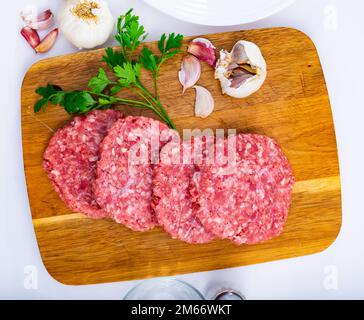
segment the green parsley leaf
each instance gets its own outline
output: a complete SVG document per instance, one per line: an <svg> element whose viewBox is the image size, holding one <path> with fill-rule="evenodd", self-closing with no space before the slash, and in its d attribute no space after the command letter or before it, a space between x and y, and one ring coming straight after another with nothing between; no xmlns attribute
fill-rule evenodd
<svg viewBox="0 0 364 320"><path fill-rule="evenodd" d="M50 84L49 84L45 87L40 87L34 91L36 92L36 93L46 99L48 99L54 94L60 91L62 91L62 89L58 86Z"/></svg>
<svg viewBox="0 0 364 320"><path fill-rule="evenodd" d="M180 48L182 45L183 36L179 34L175 35L176 34L172 33L167 36L163 33L157 45L161 55L154 55L150 49L146 48L143 49L139 58L140 63L142 64L144 68L152 72L153 76L154 86L154 97L159 101L158 86L157 79L159 74L159 70L163 63L167 60L173 57L177 54L181 52Z"/></svg>
<svg viewBox="0 0 364 320"><path fill-rule="evenodd" d="M170 51L172 49L178 49L182 46L183 36L184 35L179 34L175 35L174 33L171 33L168 38L167 40L166 47L166 51Z"/></svg>
<svg viewBox="0 0 364 320"><path fill-rule="evenodd" d="M135 49L139 46L141 42L145 40L147 36L144 26L140 25L139 16L133 15L133 9L130 9L126 14L119 17L117 25L117 34L115 38L119 43L122 49L123 54L125 60L130 59Z"/></svg>
<svg viewBox="0 0 364 320"><path fill-rule="evenodd" d="M163 53L165 50L165 43L166 39L166 35L165 33L163 34L162 35L159 41L158 42L158 48L161 53Z"/></svg>
<svg viewBox="0 0 364 320"><path fill-rule="evenodd" d="M131 62L127 62L122 65L124 66L119 66L119 65L114 68L114 72L115 74L118 78L118 82L124 87L128 87L132 84L135 84L140 77L140 64L136 63L132 64Z"/></svg>
<svg viewBox="0 0 364 320"><path fill-rule="evenodd" d="M64 97L66 93L67 92L62 91L60 91L56 93L51 96L49 100L52 104L57 105L63 105Z"/></svg>
<svg viewBox="0 0 364 320"><path fill-rule="evenodd" d="M92 92L97 93L102 93L106 87L110 84L110 81L106 74L105 70L101 68L100 68L97 76L90 79L88 85Z"/></svg>
<svg viewBox="0 0 364 320"><path fill-rule="evenodd" d="M179 34L175 35L175 33L172 33L168 35L168 39L165 34L162 35L158 43L158 47L161 53L164 54L173 49L178 49L182 46L183 36L184 35Z"/></svg>
<svg viewBox="0 0 364 320"><path fill-rule="evenodd" d="M96 103L93 97L89 93L82 91L72 91L74 92L69 92L65 94L63 104L63 106L67 112L71 114L76 113L84 113L90 111L95 104Z"/></svg>
<svg viewBox="0 0 364 320"><path fill-rule="evenodd" d="M35 105L34 108L34 112L36 113L40 111L45 109L46 106L51 99L52 104L54 99L55 100L58 95L62 95L63 93L62 89L58 86L52 85L53 84L49 84L45 87L39 87L35 92L42 97ZM59 103L55 103L53 104L57 104Z"/></svg>
<svg viewBox="0 0 364 320"><path fill-rule="evenodd" d="M48 99L43 98L41 99L35 104L34 108L34 112L36 113L43 109L44 109L44 108L47 104L48 103Z"/></svg>
<svg viewBox="0 0 364 320"><path fill-rule="evenodd" d="M126 61L122 52L119 51L112 48L109 48L105 49L105 54L103 57L103 61L107 63L109 67L109 68L113 69L114 67L118 65L122 65Z"/></svg>
<svg viewBox="0 0 364 320"><path fill-rule="evenodd" d="M174 33L170 33L167 38L166 34L163 34L158 42L158 48L161 53L161 56L153 55L150 49L146 48L142 49L141 55L139 59L144 68L152 72L155 78L158 76L159 68L166 60L171 58L182 51L178 50L182 45L183 36L179 34L175 35Z"/></svg>
<svg viewBox="0 0 364 320"><path fill-rule="evenodd" d="M158 68L157 64L159 59L158 56L153 55L152 51L147 48L143 48L143 49L139 58L139 60L145 69L146 69L153 72L153 73L157 72Z"/></svg>

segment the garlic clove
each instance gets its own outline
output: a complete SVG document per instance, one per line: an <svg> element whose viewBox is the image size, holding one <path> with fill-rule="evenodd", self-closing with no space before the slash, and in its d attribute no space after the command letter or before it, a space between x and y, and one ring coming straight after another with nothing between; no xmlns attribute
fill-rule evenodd
<svg viewBox="0 0 364 320"><path fill-rule="evenodd" d="M46 35L46 36L36 48L35 46L35 51L38 53L45 53L47 52L53 47L58 35L58 28L56 28Z"/></svg>
<svg viewBox="0 0 364 320"><path fill-rule="evenodd" d="M192 40L189 45L187 51L199 59L206 62L207 63L211 66L215 67L216 63L216 58L215 49L216 49L213 45L208 39L202 38L197 38L193 40Z"/></svg>
<svg viewBox="0 0 364 320"><path fill-rule="evenodd" d="M201 86L195 85L194 87L196 91L195 113L196 118L197 117L205 118L207 117L213 112L214 108L214 100L211 93L205 88Z"/></svg>
<svg viewBox="0 0 364 320"><path fill-rule="evenodd" d="M21 34L32 48L34 49L41 43L40 38L36 30L34 30L31 28L27 26L21 29Z"/></svg>
<svg viewBox="0 0 364 320"><path fill-rule="evenodd" d="M249 63L249 58L245 49L245 44L240 41L234 45L234 46L231 52L231 61L237 64L245 64Z"/></svg>
<svg viewBox="0 0 364 320"><path fill-rule="evenodd" d="M259 47L254 43L247 41L246 41L241 40L237 42L234 47L244 46L245 55L248 57L248 61L246 63L250 65L254 68L259 68L266 69L266 63L264 58ZM239 64L243 64L243 62L238 61L237 63Z"/></svg>
<svg viewBox="0 0 364 320"><path fill-rule="evenodd" d="M200 62L195 56L191 55L187 55L182 59L181 68L178 74L180 83L183 87L183 93L184 93L186 89L193 87L197 82L199 79L201 75L201 64Z"/></svg>
<svg viewBox="0 0 364 320"><path fill-rule="evenodd" d="M265 81L267 74L267 67L263 56L258 46L251 42L241 40L235 44L231 52L223 50L220 53L220 58L217 63L215 70L215 78L220 80L221 87L223 93L236 98L244 98L259 90Z"/></svg>
<svg viewBox="0 0 364 320"><path fill-rule="evenodd" d="M32 8L28 8L22 11L21 16L26 25L35 30L44 30L50 28L53 23L53 18L54 18L53 14L50 9L40 13L41 14L36 14L36 8L35 10L33 6Z"/></svg>
<svg viewBox="0 0 364 320"><path fill-rule="evenodd" d="M45 11L39 15L38 14L38 19L34 23L30 24L30 27L37 30L44 30L50 28L53 24L53 19L54 17L52 12L50 11L52 10L47 10Z"/></svg>
<svg viewBox="0 0 364 320"><path fill-rule="evenodd" d="M238 88L242 86L243 84L254 76L253 74L241 69L236 69L232 71L231 78L231 83L230 87L233 88Z"/></svg>

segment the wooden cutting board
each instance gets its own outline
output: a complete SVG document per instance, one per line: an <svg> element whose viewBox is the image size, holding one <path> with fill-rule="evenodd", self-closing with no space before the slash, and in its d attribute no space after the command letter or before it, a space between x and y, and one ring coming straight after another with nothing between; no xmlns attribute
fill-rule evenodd
<svg viewBox="0 0 364 320"><path fill-rule="evenodd" d="M248 98L239 100L222 95L219 84L213 77L213 70L204 63L203 74L199 82L211 91L215 99L215 112L205 120L193 116L195 93L191 88L183 96L177 76L182 54L166 64L161 72L160 83L161 99L180 132L184 128L235 128L240 132L250 132L271 136L279 142L293 167L296 180L292 205L284 232L281 236L264 244L236 246L228 241L217 241L204 245L190 245L171 239L160 228L144 233L133 232L109 220L93 220L67 209L53 189L41 166L43 153L53 132L67 122L71 118L57 106L50 106L45 113L34 114L32 108L38 97L34 92L37 87L51 83L60 85L64 89L83 89L101 65L102 50L84 52L43 60L32 66L25 77L22 88L22 134L25 171L34 227L42 259L49 273L60 282L67 284L87 284L163 276L241 266L320 252L330 246L336 238L341 226L341 193L336 141L331 110L324 78L315 46L307 36L297 30L286 28L274 28L207 35L219 49L225 48L230 50L237 40L244 39L258 43L265 57L268 67L268 77L261 90ZM125 114L146 115L150 114L125 107ZM147 45L155 49L155 42Z"/></svg>

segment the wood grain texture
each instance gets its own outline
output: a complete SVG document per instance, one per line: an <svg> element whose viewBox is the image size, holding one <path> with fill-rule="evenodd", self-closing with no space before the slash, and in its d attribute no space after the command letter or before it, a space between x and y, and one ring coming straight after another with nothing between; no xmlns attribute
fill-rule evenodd
<svg viewBox="0 0 364 320"><path fill-rule="evenodd" d="M249 132L263 134L273 137L279 142L292 165L296 180L292 205L284 232L280 237L259 245L237 247L228 241L218 241L203 245L190 245L171 239L160 228L144 233L133 232L108 220L91 220L66 208L52 188L41 166L43 153L53 132L69 120L69 116L58 107L51 107L44 113L34 115L32 109L37 97L34 92L36 88L49 82L60 85L63 89L81 89L85 87L90 77L96 74L99 67L103 50L85 52L43 60L32 66L25 77L22 88L22 129L24 162L28 191L34 226L42 259L49 273L60 282L67 284L87 284L162 276L239 266L315 253L326 249L337 238L341 225L341 191L336 142L330 105L319 59L314 45L308 37L297 30L286 28L275 28L208 35L217 47L230 49L237 40L244 39L255 42L260 46L268 66L268 77L261 90L248 98L239 100L222 95L218 81L213 80L213 70L204 64L200 83L211 91L215 99L215 112L205 120L193 116L195 90L188 90L183 96L177 77L181 55L165 65L161 71L160 84L161 99L180 132L185 128L235 128L240 132ZM153 116L147 112L121 107L128 114ZM146 81L151 85L147 74L142 74ZM150 47L155 48L155 43L149 43Z"/></svg>

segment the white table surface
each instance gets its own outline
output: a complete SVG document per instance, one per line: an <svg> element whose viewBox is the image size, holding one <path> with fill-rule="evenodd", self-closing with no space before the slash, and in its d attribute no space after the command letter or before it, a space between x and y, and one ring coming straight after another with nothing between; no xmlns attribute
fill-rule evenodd
<svg viewBox="0 0 364 320"><path fill-rule="evenodd" d="M115 16L131 7L139 14L150 35L149 40L155 40L161 33L174 31L189 35L231 30L277 26L295 27L307 33L314 41L319 52L326 77L333 111L338 143L342 182L343 210L343 225L339 236L335 243L323 253L275 262L223 270L184 275L176 277L185 280L205 294L221 286L230 286L243 292L248 299L307 299L364 298L364 192L363 188L364 174L363 128L364 116L364 91L363 82L364 62L364 20L362 16L364 9L364 2L360 0L318 0L298 0L296 4L272 17L249 25L229 27L209 27L189 24L171 18L149 7L141 1L119 0L108 0ZM23 76L32 63L41 58L77 51L61 37L49 54L37 57L19 35L21 23L19 13L30 0L16 0L9 2L1 14L1 73L0 160L0 298L7 299L121 299L137 281L84 286L66 286L54 280L46 271L40 257L32 224L24 176L22 157L20 112L20 89ZM37 287L29 289L27 285L27 267L37 271ZM33 3L44 9L49 6L54 9L55 1L33 0Z"/></svg>

